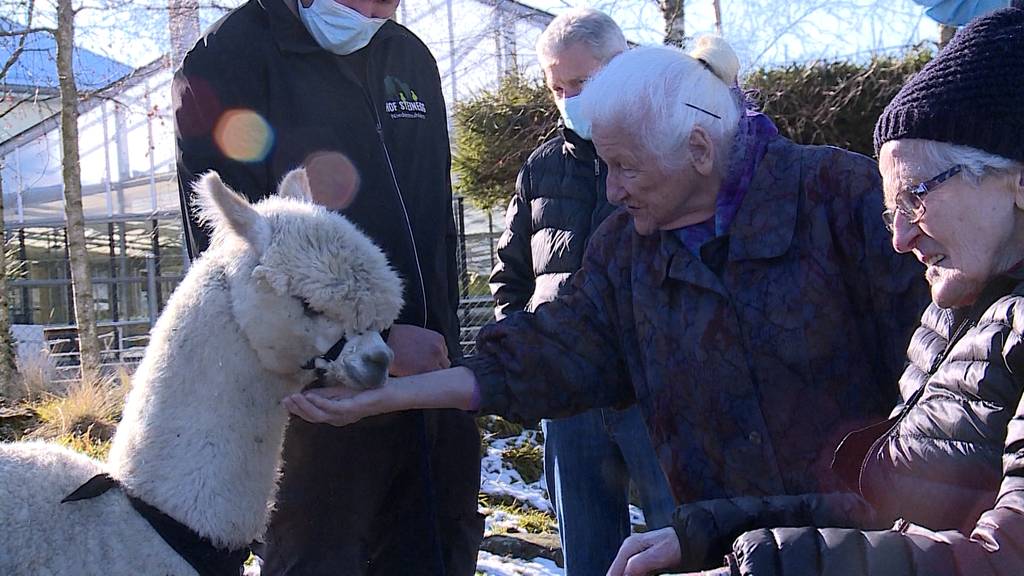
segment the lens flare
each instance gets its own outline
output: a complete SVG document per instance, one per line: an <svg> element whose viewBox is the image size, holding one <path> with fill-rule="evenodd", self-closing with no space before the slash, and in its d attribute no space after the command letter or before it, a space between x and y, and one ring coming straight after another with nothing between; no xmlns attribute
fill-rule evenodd
<svg viewBox="0 0 1024 576"><path fill-rule="evenodd" d="M354 200L359 190L361 178L357 169L348 157L337 151L318 151L307 157L304 163L308 175L313 201L330 209L337 210L342 210L348 207Z"/></svg>
<svg viewBox="0 0 1024 576"><path fill-rule="evenodd" d="M223 154L231 159L244 162L258 162L264 160L272 147L274 136L272 128L261 115L251 110L242 109L228 110L220 117L214 130L214 140Z"/></svg>

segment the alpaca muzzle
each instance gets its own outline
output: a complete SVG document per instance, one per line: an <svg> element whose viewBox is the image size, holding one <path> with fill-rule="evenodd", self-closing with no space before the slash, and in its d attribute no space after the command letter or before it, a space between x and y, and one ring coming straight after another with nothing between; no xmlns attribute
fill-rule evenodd
<svg viewBox="0 0 1024 576"><path fill-rule="evenodd" d="M349 341L348 336L342 336L327 352L311 358L300 368L304 370L313 370L315 374L315 380L304 389L322 388L330 385L327 378L328 374L328 370L325 366L335 362ZM382 340L386 345L390 329L385 329L379 333ZM383 375L386 379L387 371L387 367L394 355L389 355L384 363L384 371ZM373 357L371 364L376 365L382 363Z"/></svg>

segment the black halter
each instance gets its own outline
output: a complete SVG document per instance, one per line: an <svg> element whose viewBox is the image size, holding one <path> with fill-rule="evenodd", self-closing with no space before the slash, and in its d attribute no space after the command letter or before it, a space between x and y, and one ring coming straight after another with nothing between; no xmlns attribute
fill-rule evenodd
<svg viewBox="0 0 1024 576"><path fill-rule="evenodd" d="M132 506L151 526L175 552L179 554L200 576L239 576L243 571L244 562L250 557L251 546L233 550L218 548L207 538L201 537L194 531L146 502L129 494L119 481L104 473L96 475L63 499L61 503L74 502L98 497L113 488L120 488L129 500Z"/></svg>
<svg viewBox="0 0 1024 576"><path fill-rule="evenodd" d="M335 360L339 357L342 350L348 342L347 336L342 336L330 349L323 354L310 359L300 368L304 370L314 370L316 378L310 387L320 387L324 385L323 378L326 372L326 369L316 367L316 360L321 359L327 362L331 362ZM386 343L390 332L390 327L380 332L382 340Z"/></svg>
<svg viewBox="0 0 1024 576"><path fill-rule="evenodd" d="M301 368L304 370L314 370L318 381L320 380L325 373L324 369L316 367L316 360L319 359L329 362L336 360L344 347L348 341L347 337L342 336L329 350L322 354L309 359Z"/></svg>

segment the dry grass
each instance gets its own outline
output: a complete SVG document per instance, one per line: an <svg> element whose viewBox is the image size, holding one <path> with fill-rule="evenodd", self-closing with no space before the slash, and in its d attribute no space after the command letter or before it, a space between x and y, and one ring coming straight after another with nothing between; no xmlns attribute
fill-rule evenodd
<svg viewBox="0 0 1024 576"><path fill-rule="evenodd" d="M36 402L57 391L53 388L55 368L49 354L44 350L39 350L38 353L17 358L17 372L11 382L0 383L0 396L4 397L12 404Z"/></svg>
<svg viewBox="0 0 1024 576"><path fill-rule="evenodd" d="M119 419L125 397L129 387L129 378L123 369L116 374L76 381L69 385L65 395L60 396L49 393L47 397L34 408L42 420L41 425L31 433L31 437L50 439L56 439L66 437L76 437L88 440L83 448L87 448L91 443L107 441L111 437Z"/></svg>
<svg viewBox="0 0 1024 576"><path fill-rule="evenodd" d="M92 434L91 428L81 435L73 434L68 434L58 437L54 441L59 444L98 460L105 460L108 454L111 443L109 439L104 439L94 438Z"/></svg>

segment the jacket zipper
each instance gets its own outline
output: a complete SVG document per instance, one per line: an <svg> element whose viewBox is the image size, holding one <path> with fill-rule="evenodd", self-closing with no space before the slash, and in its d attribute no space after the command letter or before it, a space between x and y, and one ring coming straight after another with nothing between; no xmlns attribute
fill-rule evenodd
<svg viewBox="0 0 1024 576"><path fill-rule="evenodd" d="M416 242L406 204L398 182L396 173L384 138L381 120L369 87L370 71L370 59L367 57L366 76L366 83L363 89L374 116L379 141L387 162L397 196L401 204L406 227L413 250L421 294L422 314L422 327L426 328L427 320L427 306L424 281Z"/></svg>
<svg viewBox="0 0 1024 576"><path fill-rule="evenodd" d="M870 456L874 454L883 441L895 430L921 398L931 378L941 365L949 354L954 346L967 331L977 324L969 317L964 319L954 331L944 350L934 362L922 386L913 393L891 426L871 444L861 464L857 480L860 493L864 494L862 482Z"/></svg>

